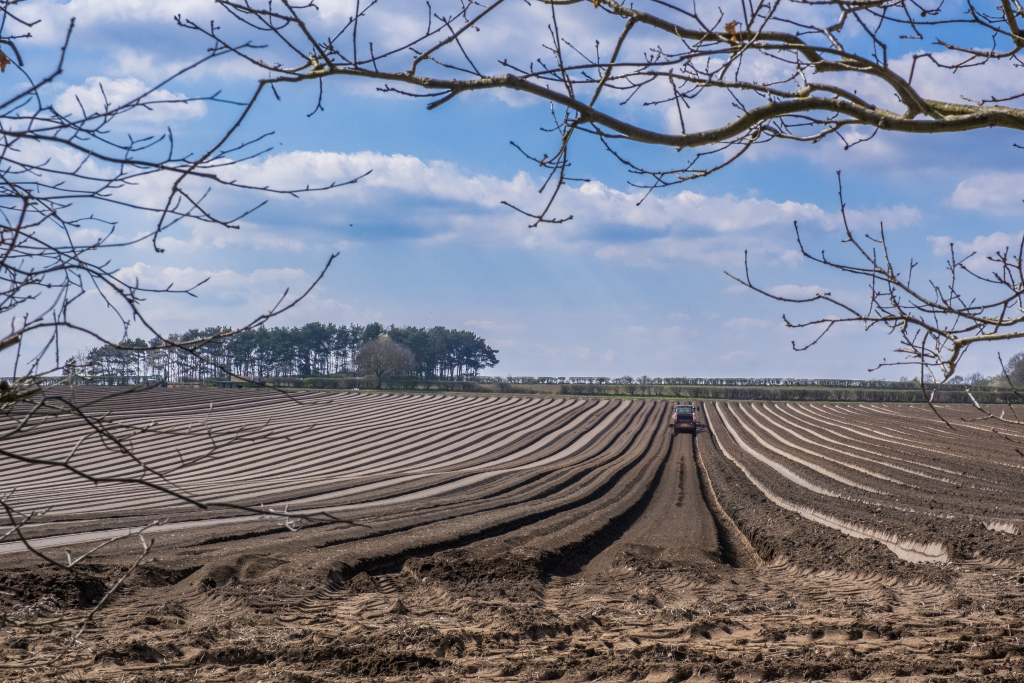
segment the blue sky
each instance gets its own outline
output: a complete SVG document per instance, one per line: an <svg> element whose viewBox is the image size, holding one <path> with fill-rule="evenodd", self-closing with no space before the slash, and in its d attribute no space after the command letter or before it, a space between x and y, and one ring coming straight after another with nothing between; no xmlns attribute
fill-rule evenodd
<svg viewBox="0 0 1024 683"><path fill-rule="evenodd" d="M866 370L892 354L896 339L851 328L839 331L808 352L794 353L780 316L804 313L744 291L722 273L740 269L745 248L758 282L785 292L831 290L863 298L862 284L842 279L802 261L794 251L792 224L797 219L811 244L840 256L836 171L841 169L849 212L861 232L884 221L899 259L918 258L924 272L941 276L943 246L951 240L989 252L1020 237L1024 189L1020 134L989 130L942 138L888 134L845 151L840 141L765 146L721 173L656 193L641 205L622 168L582 136L574 145L575 170L592 181L566 188L555 213L575 215L571 222L534 228L500 201L538 208L539 171L509 146L510 139L534 151L548 151L552 142L538 130L551 121L547 104L488 93L462 95L434 112L425 111L425 101L375 92L371 84L325 81L325 112L307 118L316 101L315 85L282 89L282 102L265 97L242 133L274 132L267 155L238 169L239 177L287 187L343 180L373 171L356 185L298 199L276 198L234 233L184 225L163 237L161 255L145 245L118 253L117 264L146 283L212 280L195 300L163 295L146 302L149 315L166 332L217 324L240 326L269 307L286 288L303 289L333 251L341 255L310 299L277 321L289 325L311 321L457 327L475 331L501 352L494 374L577 375L868 377L896 378L907 371L888 369L870 375ZM155 85L178 65L202 53L205 44L174 25L173 16L216 17L210 2L153 2L142 0L50 0L28 4L43 20L25 57L34 76L46 73L70 16L78 18L68 68L47 94L60 107L96 100L100 83L112 98ZM177 144L200 147L222 129L235 108L214 104L161 110L131 124L135 133L173 127ZM168 85L173 94L198 95L218 91L242 98L260 74L226 58ZM922 88L970 95L972 86L999 94L1000 83L969 75L949 83L936 76ZM1018 350L1009 345L971 352L961 370L996 372L995 352ZM634 146L629 154L653 165L679 163L674 150ZM216 200L226 211L253 199L236 192ZM592 14L579 18L575 30L605 32L605 25L587 26ZM628 115L660 126L653 115L639 108ZM141 229L125 218L118 229L128 237ZM158 192L158 187L138 187L137 197ZM515 10L528 21L531 9L525 4Z"/></svg>

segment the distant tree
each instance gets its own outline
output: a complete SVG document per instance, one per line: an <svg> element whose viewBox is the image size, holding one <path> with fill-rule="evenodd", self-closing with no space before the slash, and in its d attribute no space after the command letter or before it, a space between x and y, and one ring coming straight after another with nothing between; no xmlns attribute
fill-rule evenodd
<svg viewBox="0 0 1024 683"><path fill-rule="evenodd" d="M229 356L237 374L249 377L256 376L260 374L256 369L257 359L256 353L259 348L259 338L264 328L256 330L246 330L231 338L228 343L229 351Z"/></svg>
<svg viewBox="0 0 1024 683"><path fill-rule="evenodd" d="M334 340L332 350L333 367L330 372L348 371L349 364L351 357L350 350L353 340L353 331L348 327L343 325L338 328Z"/></svg>
<svg viewBox="0 0 1024 683"><path fill-rule="evenodd" d="M1009 358L1004 365L1004 379L1008 379L1011 385L1017 389L1024 388L1024 352L1019 352Z"/></svg>
<svg viewBox="0 0 1024 683"><path fill-rule="evenodd" d="M383 383L386 379L399 374L410 373L415 367L415 358L412 352L386 335L382 335L363 344L356 357L356 363L359 371L365 374L372 374L376 376L378 389L382 388Z"/></svg>
<svg viewBox="0 0 1024 683"><path fill-rule="evenodd" d="M451 358L452 345L447 329L441 326L437 326L430 329L428 333L429 341L429 351L433 366L433 374L438 377L454 376L454 367Z"/></svg>
<svg viewBox="0 0 1024 683"><path fill-rule="evenodd" d="M127 340L94 348L84 353L78 364L79 373L110 375L107 381L118 384L135 384L137 378L147 375L162 375L171 381L199 381L212 376L230 373L245 377L320 376L348 370L361 345L384 335L382 324L339 326L312 321L301 327L254 327L233 332L227 327L209 327L166 336L167 343L161 338ZM421 377L460 379L478 374L480 370L498 364L497 352L473 332L436 327L431 329L391 326L386 333L393 341L409 349L415 358L412 372Z"/></svg>
<svg viewBox="0 0 1024 683"><path fill-rule="evenodd" d="M385 333L385 329L382 324L375 322L363 327L361 338L364 343L375 339Z"/></svg>
<svg viewBox="0 0 1024 683"><path fill-rule="evenodd" d="M301 328L295 328L293 332L295 337L294 343L298 365L298 374L306 377L327 374L328 359L337 333L336 325L313 322L307 324Z"/></svg>
<svg viewBox="0 0 1024 683"><path fill-rule="evenodd" d="M393 325L387 334L396 342L410 349L414 355L416 364L414 371L417 375L425 377L433 375L436 362L431 351L431 339L425 328L409 327L400 328Z"/></svg>
<svg viewBox="0 0 1024 683"><path fill-rule="evenodd" d="M965 383L972 386L980 385L986 382L988 378L985 377L982 373L978 372L974 372L965 378Z"/></svg>
<svg viewBox="0 0 1024 683"><path fill-rule="evenodd" d="M471 332L465 331L452 331L454 351L459 377L478 374L481 369L487 367L492 367L498 363L496 355L497 351L488 346L484 340Z"/></svg>
<svg viewBox="0 0 1024 683"><path fill-rule="evenodd" d="M495 366L498 362L497 355L498 351L488 346L484 339L469 331L448 329L442 326L436 326L427 331L422 329L408 328L399 333L411 342L422 373L427 376L456 379L461 379L478 374L481 369Z"/></svg>

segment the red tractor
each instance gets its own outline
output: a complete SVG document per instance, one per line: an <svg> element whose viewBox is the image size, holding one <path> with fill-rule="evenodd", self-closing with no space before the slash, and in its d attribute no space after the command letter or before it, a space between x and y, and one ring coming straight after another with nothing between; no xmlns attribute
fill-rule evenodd
<svg viewBox="0 0 1024 683"><path fill-rule="evenodd" d="M673 410L670 423L674 434L684 432L695 433L697 428L696 415L697 409L695 405L691 403L690 405L676 404Z"/></svg>

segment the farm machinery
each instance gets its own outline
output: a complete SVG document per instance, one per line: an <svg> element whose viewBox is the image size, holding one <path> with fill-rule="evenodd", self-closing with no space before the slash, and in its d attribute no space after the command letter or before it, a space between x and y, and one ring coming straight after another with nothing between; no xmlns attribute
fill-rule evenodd
<svg viewBox="0 0 1024 683"><path fill-rule="evenodd" d="M673 410L670 423L674 434L685 432L695 433L697 428L696 413L698 409L693 403L688 405L676 404Z"/></svg>

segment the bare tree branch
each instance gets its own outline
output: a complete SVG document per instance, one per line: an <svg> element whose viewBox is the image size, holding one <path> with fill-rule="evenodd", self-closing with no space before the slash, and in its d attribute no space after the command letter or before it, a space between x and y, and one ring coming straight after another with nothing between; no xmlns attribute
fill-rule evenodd
<svg viewBox="0 0 1024 683"><path fill-rule="evenodd" d="M560 188L569 181L570 141L576 130L598 138L619 160L634 155L614 147L633 142L695 151L693 158L676 168L654 168L642 163L629 163L638 187L651 189L705 176L725 167L753 145L781 139L814 143L852 126L907 133L951 133L995 127L1024 131L1024 110L1006 105L1024 94L995 92L970 100L942 101L913 83L918 61L954 73L966 68L996 68L1001 63L1019 67L1023 39L1018 24L1019 6L1003 0L996 11L968 0L966 13L940 2L923 5L905 0L741 0L729 9L737 15L726 17L722 11L658 0L624 4L615 0L543 0L527 9L515 3L428 2L427 19L418 35L393 38L387 12L415 17L413 10L369 2L339 29L324 26L316 4L274 4L252 0L216 0L241 30L271 41L258 50L253 41L232 46L220 28L179 19L181 25L215 40L216 50L231 51L268 72L258 87L332 78L369 79L383 83L380 91L431 99L429 110L451 101L459 94L493 90L517 91L552 104L557 141L547 153L526 153L548 176L539 210L512 206L531 219L530 227L569 219L551 217ZM538 38L537 45L519 45L526 62L495 58L485 49L486 40L468 41L469 35L503 32L506 25L525 22ZM621 23L620 35L610 56L584 53L562 29L562 18L572 19L576 26ZM678 132L641 124L629 106L650 93L643 106L672 111L679 120ZM993 46L983 50L958 41L980 32ZM702 131L687 122L692 108L714 123ZM890 57L898 50L911 56L909 74ZM715 97L725 94L732 106L722 107Z"/></svg>
<svg viewBox="0 0 1024 683"><path fill-rule="evenodd" d="M845 233L844 243L852 247L853 261L842 261L807 251L795 222L796 240L805 259L866 284L867 294L864 303L856 304L824 291L808 297L785 296L755 284L747 266L742 276L725 273L735 281L767 298L788 304L823 305L828 313L797 322L784 316L785 325L792 329L820 329L813 341L803 345L792 344L795 350L805 350L815 345L838 324L855 323L868 330L879 326L897 337L899 360L881 362L874 368L908 365L917 367L922 394L936 415L950 425L935 407L926 385L945 382L954 377L965 354L973 345L1024 338L1024 239L1013 249L1007 248L983 259L990 273L979 273L972 265L978 254L957 254L953 244L949 244L949 256L946 262L947 280L943 283L914 281L913 274L918 263L911 260L905 270L900 270L892 261L883 224L879 226L878 236L854 234L849 222L839 173L838 173L840 210ZM1015 417L999 416L974 401L974 406L984 414L984 419L1007 424L1024 424ZM1003 372L1009 386L1024 402L1024 397L1004 367Z"/></svg>

